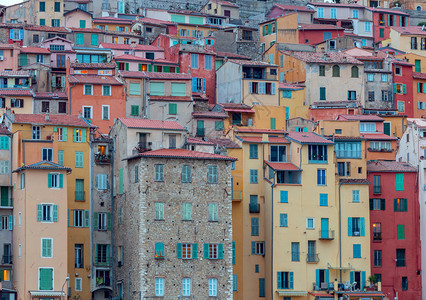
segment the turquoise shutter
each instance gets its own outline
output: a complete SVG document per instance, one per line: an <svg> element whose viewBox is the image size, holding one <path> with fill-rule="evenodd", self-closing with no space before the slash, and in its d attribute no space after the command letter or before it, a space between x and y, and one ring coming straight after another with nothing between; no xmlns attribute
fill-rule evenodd
<svg viewBox="0 0 426 300"><path fill-rule="evenodd" d="M42 214L43 214L42 211L43 208L41 204L37 204L37 221L41 221L42 217L43 219Z"/></svg>
<svg viewBox="0 0 426 300"><path fill-rule="evenodd" d="M58 222L58 205L53 205L53 222Z"/></svg>
<svg viewBox="0 0 426 300"><path fill-rule="evenodd" d="M277 272L277 288L280 289L282 288L281 276L281 272Z"/></svg>
<svg viewBox="0 0 426 300"><path fill-rule="evenodd" d="M111 213L107 213L107 230L110 231L112 226L112 220Z"/></svg>
<svg viewBox="0 0 426 300"><path fill-rule="evenodd" d="M329 282L329 271L327 268L325 271L325 280L328 284Z"/></svg>
<svg viewBox="0 0 426 300"><path fill-rule="evenodd" d="M192 259L197 259L198 248L198 244L197 243L193 243L195 244L192 244Z"/></svg>
<svg viewBox="0 0 426 300"><path fill-rule="evenodd" d="M124 182L123 178L124 176L124 172L123 168L120 168L119 171L119 194L123 194L124 192Z"/></svg>
<svg viewBox="0 0 426 300"><path fill-rule="evenodd" d="M256 243L257 242L253 241L251 243L251 254L255 254L256 252Z"/></svg>
<svg viewBox="0 0 426 300"><path fill-rule="evenodd" d="M58 150L58 164L64 166L64 151L62 150Z"/></svg>
<svg viewBox="0 0 426 300"><path fill-rule="evenodd" d="M73 142L78 142L76 140L77 134L76 133L77 129L73 129Z"/></svg>
<svg viewBox="0 0 426 300"><path fill-rule="evenodd" d="M13 215L9 215L8 217L8 221L9 225L8 230L11 230L9 231L13 230Z"/></svg>
<svg viewBox="0 0 426 300"><path fill-rule="evenodd" d="M350 274L350 283L353 283L354 281L354 276L355 278L354 273L354 271L351 271Z"/></svg>
<svg viewBox="0 0 426 300"><path fill-rule="evenodd" d="M366 218L362 217L360 219L360 236L365 236L365 219Z"/></svg>
<svg viewBox="0 0 426 300"><path fill-rule="evenodd" d="M280 191L280 202L283 203L288 203L288 191Z"/></svg>
<svg viewBox="0 0 426 300"><path fill-rule="evenodd" d="M207 92L206 91L206 80L207 79L203 78L203 93Z"/></svg>
<svg viewBox="0 0 426 300"><path fill-rule="evenodd" d="M209 245L208 243L204 243L204 259L208 259L209 257Z"/></svg>
<svg viewBox="0 0 426 300"><path fill-rule="evenodd" d="M95 212L94 214L93 221L93 226L94 230L98 230L99 215L100 214Z"/></svg>
<svg viewBox="0 0 426 300"><path fill-rule="evenodd" d="M218 259L223 259L223 244L219 243L221 244L218 244Z"/></svg>
<svg viewBox="0 0 426 300"><path fill-rule="evenodd" d="M63 141L67 141L67 128L65 127L64 126L62 130L63 134L63 138L62 136Z"/></svg>
<svg viewBox="0 0 426 300"><path fill-rule="evenodd" d="M70 227L70 211L71 210L67 209L67 219L68 227Z"/></svg>
<svg viewBox="0 0 426 300"><path fill-rule="evenodd" d="M82 129L82 142L85 143L86 141L86 129Z"/></svg>
<svg viewBox="0 0 426 300"><path fill-rule="evenodd" d="M319 287L320 287L320 269L316 269L316 286Z"/></svg>
<svg viewBox="0 0 426 300"><path fill-rule="evenodd" d="M294 289L294 272L289 272L289 289Z"/></svg>
<svg viewBox="0 0 426 300"><path fill-rule="evenodd" d="M51 188L52 186L52 174L48 174L48 188Z"/></svg>
<svg viewBox="0 0 426 300"><path fill-rule="evenodd" d="M89 210L84 210L84 227L87 227L85 228L89 227L90 223L90 215Z"/></svg>
<svg viewBox="0 0 426 300"><path fill-rule="evenodd" d="M361 289L363 289L366 285L366 271L362 271L361 276L362 274L361 278L362 276L362 282Z"/></svg>
<svg viewBox="0 0 426 300"><path fill-rule="evenodd" d="M235 265L236 263L236 241L232 241L232 264Z"/></svg>
<svg viewBox="0 0 426 300"><path fill-rule="evenodd" d="M403 92L403 94L406 94L407 92L406 88L406 84L403 84L402 86L403 90L402 88Z"/></svg>
<svg viewBox="0 0 426 300"><path fill-rule="evenodd" d="M396 176L396 191L404 191L404 174L402 173L397 173Z"/></svg>
<svg viewBox="0 0 426 300"><path fill-rule="evenodd" d="M182 243L177 243L177 248L176 252L177 254L177 258L180 259L182 258Z"/></svg>
<svg viewBox="0 0 426 300"><path fill-rule="evenodd" d="M393 85L393 93L397 93L397 85L395 82Z"/></svg>
<svg viewBox="0 0 426 300"><path fill-rule="evenodd" d="M348 219L348 236L352 236L352 219L350 216Z"/></svg>
<svg viewBox="0 0 426 300"><path fill-rule="evenodd" d="M274 129L272 130L276 129L276 118L270 118L270 129Z"/></svg>
<svg viewBox="0 0 426 300"><path fill-rule="evenodd" d="M59 174L59 187L62 188L63 188L63 174Z"/></svg>

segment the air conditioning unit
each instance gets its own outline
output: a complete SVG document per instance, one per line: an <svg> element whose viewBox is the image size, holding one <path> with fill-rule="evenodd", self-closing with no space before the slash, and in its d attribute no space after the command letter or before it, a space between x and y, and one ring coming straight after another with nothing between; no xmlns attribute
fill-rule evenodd
<svg viewBox="0 0 426 300"><path fill-rule="evenodd" d="M4 60L4 56L0 56L0 61L3 61Z"/></svg>

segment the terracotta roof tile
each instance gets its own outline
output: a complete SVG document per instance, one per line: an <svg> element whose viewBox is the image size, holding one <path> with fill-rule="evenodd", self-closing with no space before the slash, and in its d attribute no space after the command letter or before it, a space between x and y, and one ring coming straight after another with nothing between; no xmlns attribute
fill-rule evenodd
<svg viewBox="0 0 426 300"><path fill-rule="evenodd" d="M34 96L34 94L32 90L30 89L16 89L0 88L0 95L3 96Z"/></svg>
<svg viewBox="0 0 426 300"><path fill-rule="evenodd" d="M36 92L35 94L35 98L36 100L43 99L63 100L68 100L67 94L64 92L58 92L54 93L50 92Z"/></svg>
<svg viewBox="0 0 426 300"><path fill-rule="evenodd" d="M160 52L164 52L164 49L151 45L136 44L134 48L137 51L147 51Z"/></svg>
<svg viewBox="0 0 426 300"><path fill-rule="evenodd" d="M141 18L137 21L144 23L156 24L165 25L175 25L175 23L169 21L156 19L152 18L151 18L143 17L145 18Z"/></svg>
<svg viewBox="0 0 426 300"><path fill-rule="evenodd" d="M250 60L232 59L228 59L227 62L231 62L237 64L245 66L262 66L266 67L270 66L272 67L276 67L277 65L266 63L268 62L256 61Z"/></svg>
<svg viewBox="0 0 426 300"><path fill-rule="evenodd" d="M116 50L131 50L132 48L130 44L124 44L106 43L102 43L98 46L101 48L104 48Z"/></svg>
<svg viewBox="0 0 426 300"><path fill-rule="evenodd" d="M93 23L109 23L118 24L131 25L133 22L133 20L127 19L118 18L110 17L99 17L97 18L93 18Z"/></svg>
<svg viewBox="0 0 426 300"><path fill-rule="evenodd" d="M240 146L231 140L229 139L221 138L217 139L211 138L208 140L213 143L219 147L222 147L232 149L239 149L242 147Z"/></svg>
<svg viewBox="0 0 426 300"><path fill-rule="evenodd" d="M54 163L50 161L41 161L33 164L27 165L25 165L20 167L12 171L14 172L18 172L22 170L30 169L41 170L62 170L70 172L73 169L65 167L61 165Z"/></svg>
<svg viewBox="0 0 426 300"><path fill-rule="evenodd" d="M30 25L26 25L25 28L25 30L35 31L54 32L58 32L69 33L69 31L64 27L52 27L48 26Z"/></svg>
<svg viewBox="0 0 426 300"><path fill-rule="evenodd" d="M362 65L363 63L353 57L342 52L329 52L325 53L315 52L301 52L297 51L293 52L287 51L281 51L287 55L292 56L297 59L309 63L322 63L333 64L337 63L346 64L355 64Z"/></svg>
<svg viewBox="0 0 426 300"><path fill-rule="evenodd" d="M381 133L375 133L370 134L361 134L361 137L367 140L397 140L397 138L396 137L392 137L388 135Z"/></svg>
<svg viewBox="0 0 426 300"><path fill-rule="evenodd" d="M405 27L392 27L392 29L398 32L403 35L426 35L426 31L422 30L422 26L407 26Z"/></svg>
<svg viewBox="0 0 426 300"><path fill-rule="evenodd" d="M426 79L426 73L413 72L413 78L420 79Z"/></svg>
<svg viewBox="0 0 426 300"><path fill-rule="evenodd" d="M145 72L146 75L151 79L160 79L158 80L164 79L183 80L191 80L192 78L190 74L182 73L175 73L157 72Z"/></svg>
<svg viewBox="0 0 426 300"><path fill-rule="evenodd" d="M376 8L365 7L365 9L375 12L380 13L385 13L396 14L400 15L409 16L409 14L405 13L405 12L394 9Z"/></svg>
<svg viewBox="0 0 426 300"><path fill-rule="evenodd" d="M307 7L303 6L287 5L275 3L274 6L284 10L291 11L297 11L308 12L315 13L315 10L313 10Z"/></svg>
<svg viewBox="0 0 426 300"><path fill-rule="evenodd" d="M217 0L213 0L212 2L225 6L233 7L238 8L239 8L239 6L235 4L228 1Z"/></svg>
<svg viewBox="0 0 426 300"><path fill-rule="evenodd" d="M95 33L99 33L104 32L101 29L97 28L82 28L70 27L69 29L73 32L84 32Z"/></svg>
<svg viewBox="0 0 426 300"><path fill-rule="evenodd" d="M119 81L116 77L112 76L87 75L77 75L73 74L75 75L67 75L68 79L71 84L96 84L117 85L122 85L123 83Z"/></svg>
<svg viewBox="0 0 426 300"><path fill-rule="evenodd" d="M367 164L367 171L370 172L417 172L416 168L410 164L406 162L386 161L368 161Z"/></svg>
<svg viewBox="0 0 426 300"><path fill-rule="evenodd" d="M281 130L264 129L252 128L237 128L236 131L238 133L263 133L272 134L281 133L281 134L285 131Z"/></svg>
<svg viewBox="0 0 426 300"><path fill-rule="evenodd" d="M123 54L125 55L121 55L114 58L116 59L114 60L119 61L123 60L128 61L147 62L152 62L152 60L140 57L133 55L127 54Z"/></svg>
<svg viewBox="0 0 426 300"><path fill-rule="evenodd" d="M266 161L264 162L274 170L281 171L300 171L300 168L299 168L295 165L293 163L287 162L272 162Z"/></svg>
<svg viewBox="0 0 426 300"><path fill-rule="evenodd" d="M313 6L321 6L338 7L348 7L352 8L365 9L365 7L357 4L352 4L338 3L324 3L312 2L307 3Z"/></svg>
<svg viewBox="0 0 426 300"><path fill-rule="evenodd" d="M337 119L340 120L344 119L345 120L365 121L383 122L384 120L384 119L376 115L347 115L341 114L343 115L339 115Z"/></svg>
<svg viewBox="0 0 426 300"><path fill-rule="evenodd" d="M327 24L300 24L299 26L299 30L342 30L343 32L344 28L343 27Z"/></svg>
<svg viewBox="0 0 426 300"><path fill-rule="evenodd" d="M175 130L185 131L185 130L178 122L174 121L167 121L155 120L143 119L121 118L118 119L127 127L132 128L158 129Z"/></svg>
<svg viewBox="0 0 426 300"><path fill-rule="evenodd" d="M192 138L188 137L186 141L188 145L189 144L208 145L212 145L213 147L214 143L200 139L196 138Z"/></svg>
<svg viewBox="0 0 426 300"><path fill-rule="evenodd" d="M230 59L239 59L250 60L251 58L247 56L237 54L229 52L216 52L216 56L219 57L226 57Z"/></svg>
<svg viewBox="0 0 426 300"><path fill-rule="evenodd" d="M312 132L288 132L288 133L287 137L297 142L304 144L333 144L333 142L325 138L324 138L317 134Z"/></svg>
<svg viewBox="0 0 426 300"><path fill-rule="evenodd" d="M338 181L342 184L370 184L370 182L366 179L341 179Z"/></svg>
<svg viewBox="0 0 426 300"><path fill-rule="evenodd" d="M79 127L90 127L87 123L76 115L52 114L49 115L49 120L46 120L46 114L15 114L15 121L12 123L34 124L57 125L65 125Z"/></svg>
<svg viewBox="0 0 426 300"><path fill-rule="evenodd" d="M15 77L28 77L30 76L30 72L28 71L10 71L2 70L4 71L0 71L0 76Z"/></svg>
<svg viewBox="0 0 426 300"><path fill-rule="evenodd" d="M6 127L0 126L0 135L10 135L12 134Z"/></svg>
<svg viewBox="0 0 426 300"><path fill-rule="evenodd" d="M304 88L304 87L293 83L289 83L279 82L279 89L284 89L299 90L303 90Z"/></svg>
<svg viewBox="0 0 426 300"><path fill-rule="evenodd" d="M162 101L179 102L190 102L192 101L191 97L177 96L149 96L149 99L152 101Z"/></svg>
<svg viewBox="0 0 426 300"><path fill-rule="evenodd" d="M395 59L391 61L393 62L392 63L399 65L412 66L413 66L415 65L408 62L396 59Z"/></svg>
<svg viewBox="0 0 426 300"><path fill-rule="evenodd" d="M262 143L262 137L258 136L238 136L237 138L244 142L253 143ZM283 137L268 137L268 143L285 144L289 144L290 142L286 139Z"/></svg>
<svg viewBox="0 0 426 300"><path fill-rule="evenodd" d="M28 53L33 54L31 53L42 54L50 54L50 51L48 49L37 47L21 47L20 50L21 53Z"/></svg>
<svg viewBox="0 0 426 300"><path fill-rule="evenodd" d="M222 112L204 111L200 111L198 112L193 112L192 114L193 118L208 118L219 119L223 119L228 118L228 115Z"/></svg>
<svg viewBox="0 0 426 300"><path fill-rule="evenodd" d="M193 159L220 160L233 161L238 160L235 158L221 155L202 152L188 150L186 149L159 149L142 153L137 156L138 157L161 158L166 158L189 159Z"/></svg>
<svg viewBox="0 0 426 300"><path fill-rule="evenodd" d="M72 63L71 66L71 68L78 69L113 69L117 66L116 65L115 63Z"/></svg>

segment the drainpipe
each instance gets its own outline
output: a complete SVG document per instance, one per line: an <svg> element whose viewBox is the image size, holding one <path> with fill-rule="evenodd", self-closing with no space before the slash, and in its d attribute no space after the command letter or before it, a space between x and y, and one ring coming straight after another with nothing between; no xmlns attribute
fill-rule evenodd
<svg viewBox="0 0 426 300"><path fill-rule="evenodd" d="M274 196L274 189L275 176L276 172L274 170L274 182L272 183L271 184L271 299L273 299L273 298L274 293L273 288L274 279L273 274L274 276L273 261L273 237L274 219L273 214L274 208L273 210Z"/></svg>
<svg viewBox="0 0 426 300"><path fill-rule="evenodd" d="M111 220L113 220L114 220L114 199L113 195L114 191L113 189L114 163L115 141L115 139L112 139L112 143L111 156L110 178L111 208ZM112 221L111 228L111 245L112 245L111 249L112 261L111 259L112 265L114 261L113 259L115 256L114 249L114 222ZM114 267L111 267L111 273L110 280L112 284L112 295L115 295L115 288Z"/></svg>
<svg viewBox="0 0 426 300"><path fill-rule="evenodd" d="M342 233L341 229L342 225L341 218L341 184L339 179L339 181L339 221L339 271L340 283L342 283L342 243Z"/></svg>
<svg viewBox="0 0 426 300"><path fill-rule="evenodd" d="M95 215L94 214L93 209L93 187L94 189L93 182L93 151L92 147L93 145L92 141L93 137L92 132L90 135L89 133L90 140L89 144L90 154L90 172L89 170L90 176L90 208L91 216ZM91 266L94 266L93 251L94 234L93 230L93 226L89 226L90 228L90 254ZM91 291L93 291L94 284L94 280L96 280L95 272L95 268L91 268ZM92 219L93 221L93 216Z"/></svg>

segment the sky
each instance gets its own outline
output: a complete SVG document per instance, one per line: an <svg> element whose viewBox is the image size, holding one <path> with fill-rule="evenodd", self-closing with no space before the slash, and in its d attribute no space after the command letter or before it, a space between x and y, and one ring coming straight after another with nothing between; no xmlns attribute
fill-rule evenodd
<svg viewBox="0 0 426 300"><path fill-rule="evenodd" d="M0 4L2 5L6 5L7 6L22 2L24 1L22 0L0 0Z"/></svg>

